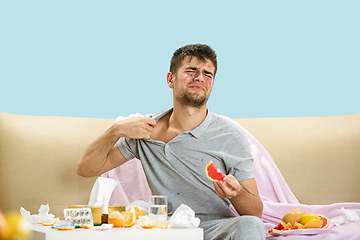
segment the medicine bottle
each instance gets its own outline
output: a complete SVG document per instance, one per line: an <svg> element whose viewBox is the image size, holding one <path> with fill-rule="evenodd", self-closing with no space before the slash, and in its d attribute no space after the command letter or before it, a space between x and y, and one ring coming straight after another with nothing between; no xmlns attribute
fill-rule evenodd
<svg viewBox="0 0 360 240"><path fill-rule="evenodd" d="M103 199L102 211L101 220L101 224L107 224L108 222L108 201L107 203L105 196Z"/></svg>

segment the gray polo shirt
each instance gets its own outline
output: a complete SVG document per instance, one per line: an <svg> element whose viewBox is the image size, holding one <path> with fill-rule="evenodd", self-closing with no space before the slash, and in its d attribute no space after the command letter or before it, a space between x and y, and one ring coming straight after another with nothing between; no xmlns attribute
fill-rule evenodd
<svg viewBox="0 0 360 240"><path fill-rule="evenodd" d="M236 122L226 117L209 112L204 121L197 127L190 131L183 132L167 143L161 141L153 140L121 138L118 140L117 145L124 157L128 159L137 158L141 160L152 194L168 196L168 212L170 216L182 202L187 205L195 211L197 217L203 220L209 220L236 216L229 208L230 200L222 198L216 195L213 184L206 176L205 171L206 164L211 160L225 175L232 174L239 181L254 178L252 157L248 140L245 134ZM173 109L156 114L146 116L157 121L168 113Z"/></svg>

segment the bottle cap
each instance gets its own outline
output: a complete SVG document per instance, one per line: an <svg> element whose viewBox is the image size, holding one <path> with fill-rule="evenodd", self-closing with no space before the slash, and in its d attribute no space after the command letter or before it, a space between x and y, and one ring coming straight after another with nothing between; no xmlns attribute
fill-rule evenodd
<svg viewBox="0 0 360 240"><path fill-rule="evenodd" d="M102 213L103 214L108 214L108 200L107 202L105 195L103 198Z"/></svg>

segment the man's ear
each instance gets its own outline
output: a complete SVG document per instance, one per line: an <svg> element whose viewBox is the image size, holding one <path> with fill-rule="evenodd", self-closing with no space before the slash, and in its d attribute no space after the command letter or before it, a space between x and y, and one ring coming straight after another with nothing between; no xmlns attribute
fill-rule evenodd
<svg viewBox="0 0 360 240"><path fill-rule="evenodd" d="M167 83L170 88L173 88L174 84L175 75L171 72L168 72L167 75Z"/></svg>

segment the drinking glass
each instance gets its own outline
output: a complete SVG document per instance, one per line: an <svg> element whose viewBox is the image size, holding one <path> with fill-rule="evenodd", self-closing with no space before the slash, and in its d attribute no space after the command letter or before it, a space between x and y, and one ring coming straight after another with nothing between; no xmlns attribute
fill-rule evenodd
<svg viewBox="0 0 360 240"><path fill-rule="evenodd" d="M148 213L149 215L149 219L157 220L160 222L166 222L167 220L168 204L167 200L167 196L159 195L153 195L149 197L149 209Z"/></svg>

